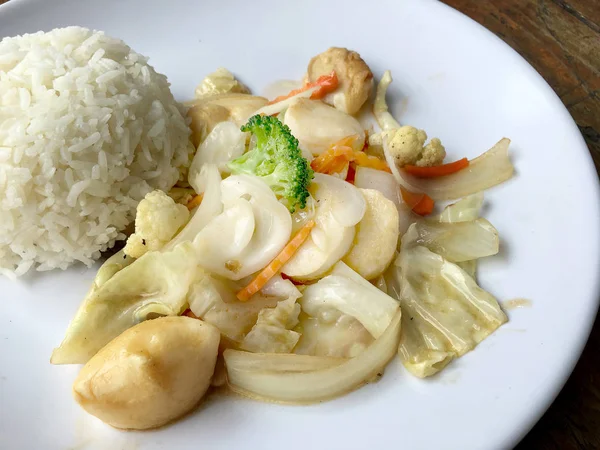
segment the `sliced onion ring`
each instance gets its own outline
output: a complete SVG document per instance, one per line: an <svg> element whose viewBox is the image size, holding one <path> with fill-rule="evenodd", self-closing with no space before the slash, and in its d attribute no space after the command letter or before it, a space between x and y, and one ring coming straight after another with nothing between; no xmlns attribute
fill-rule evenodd
<svg viewBox="0 0 600 450"><path fill-rule="evenodd" d="M323 367L327 362L321 357L298 355L266 354L255 354L233 350L225 350L224 357L227 369L229 386L233 391L242 395L261 400L288 403L311 403L332 399L355 389L369 381L387 365L397 352L400 339L401 315L400 309L395 315L384 333L359 355L340 364L335 358L326 358L332 366ZM316 370L310 370L311 365Z"/></svg>
<svg viewBox="0 0 600 450"><path fill-rule="evenodd" d="M472 160L467 168L453 174L436 178L424 179L416 178L397 168L389 151L385 137L383 147L385 156L394 176L398 182L408 190L425 193L435 200L450 200L464 197L484 190L499 184L511 178L514 172L514 168L508 156L508 148L511 141L507 138L503 138L492 148L478 157Z"/></svg>

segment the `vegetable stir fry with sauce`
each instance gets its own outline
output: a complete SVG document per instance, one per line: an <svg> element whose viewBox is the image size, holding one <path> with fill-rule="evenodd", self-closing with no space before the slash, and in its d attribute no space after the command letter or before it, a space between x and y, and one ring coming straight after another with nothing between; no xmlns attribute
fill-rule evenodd
<svg viewBox="0 0 600 450"><path fill-rule="evenodd" d="M426 131L400 122L390 113L385 98L393 77L386 70L375 89L372 70L355 51L334 47L311 59L304 80L268 99L254 95L226 69L221 68L201 81L187 110L196 151L185 181L168 193L153 191L138 205L135 229L124 249L105 263L67 331L65 339L52 355L52 364L86 364L74 386L76 398L86 410L119 429L157 427L184 414L198 402L209 386L223 383L215 368L224 365L227 386L237 393L261 400L297 403L317 402L339 396L374 380L397 355L410 374L427 378L470 350L508 320L495 298L476 284L477 259L499 253L499 232L480 215L484 190L510 179L514 169L508 157L509 140L504 138L479 157L446 162L446 150L438 137L429 140ZM380 130L368 133L354 115L370 107ZM436 201L459 200L445 208ZM107 386L107 379L119 384L118 389Z"/></svg>

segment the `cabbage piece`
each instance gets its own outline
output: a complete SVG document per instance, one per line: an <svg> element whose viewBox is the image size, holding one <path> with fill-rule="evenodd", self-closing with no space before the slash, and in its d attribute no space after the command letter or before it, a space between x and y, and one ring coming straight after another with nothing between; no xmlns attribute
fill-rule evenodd
<svg viewBox="0 0 600 450"><path fill-rule="evenodd" d="M301 334L300 340L294 349L294 353L299 354L318 356L326 356L348 358L355 357L367 348L374 340L372 336L360 322L351 316L334 309L328 309L324 308L317 317L312 317L304 313L300 315L299 323L295 330Z"/></svg>
<svg viewBox="0 0 600 450"><path fill-rule="evenodd" d="M357 356L347 360L337 358L288 354L257 354L227 349L224 353L224 357L227 369L229 386L235 392L254 398L264 400L295 403L309 403L327 400L344 394L368 382L381 372L397 351L400 338L401 312L397 309L385 331L364 351Z"/></svg>
<svg viewBox="0 0 600 450"><path fill-rule="evenodd" d="M218 328L223 335L231 341L238 343L242 341L245 335L251 330L257 319L259 312L266 307L271 307L276 305L280 299L276 297L265 297L256 295L246 302L240 302L235 296L235 291L228 281L223 281L215 277L207 275L198 282L192 286L188 296L188 300L191 311L199 318Z"/></svg>
<svg viewBox="0 0 600 450"><path fill-rule="evenodd" d="M225 121L216 125L200 145L195 155L189 170L188 175L190 180L195 179L200 173L201 168L205 164L216 164L222 174L225 174L230 172L227 166L228 162L242 155L245 151L246 137L246 133L243 133L238 126L231 122Z"/></svg>
<svg viewBox="0 0 600 450"><path fill-rule="evenodd" d="M267 308L276 307L281 300L294 297L294 303L300 294L296 287L287 280L283 280L280 276L276 276L258 293L245 302L240 302L235 295L242 285L213 275L205 274L203 278L193 285L188 295L188 300L191 311L199 318L217 327L225 337L239 345L256 323L260 312Z"/></svg>
<svg viewBox="0 0 600 450"><path fill-rule="evenodd" d="M155 315L167 316L180 314L186 306L186 296L190 286L199 275L197 267L195 251L190 243L184 243L167 252L149 252L117 272L88 294L69 326L64 339L60 346L53 351L51 364L84 364L106 344L127 329Z"/></svg>
<svg viewBox="0 0 600 450"><path fill-rule="evenodd" d="M303 311L313 317L318 317L329 310L334 309L357 319L369 332L374 338L378 338L388 326L392 318L399 308L398 302L378 289L355 272L342 262L338 262L330 275L325 277L318 282L306 288L300 301Z"/></svg>
<svg viewBox="0 0 600 450"><path fill-rule="evenodd" d="M136 259L125 254L124 249L120 250L106 260L99 269L93 281L92 289L98 289L107 281L119 271L133 263Z"/></svg>
<svg viewBox="0 0 600 450"><path fill-rule="evenodd" d="M205 227L194 239L194 245L198 252L199 264L211 272L232 280L239 280L262 269L276 257L290 239L292 224L290 213L284 205L278 201L272 190L259 178L247 175L235 175L227 178L221 182L222 201L225 211ZM228 210L235 207L241 211L243 202L248 205L254 219L252 224L247 216Z"/></svg>
<svg viewBox="0 0 600 450"><path fill-rule="evenodd" d="M482 191L464 198L457 202L446 207L443 212L436 217L432 218L432 220L437 220L442 223L452 223L470 221L476 220L479 216L483 204L484 196ZM457 262L457 265L467 272L475 280L477 268L477 260L474 259L460 262Z"/></svg>
<svg viewBox="0 0 600 450"><path fill-rule="evenodd" d="M273 308L266 308L260 311L257 321L250 332L244 338L240 347L241 349L257 353L290 353L296 345L300 337L300 333L292 330L298 323L298 316L300 312L300 305L296 303L297 297L291 297L281 301Z"/></svg>
<svg viewBox="0 0 600 450"><path fill-rule="evenodd" d="M439 223L427 221L420 221L412 225L402 239L402 246L406 242L413 241L428 248L453 262L462 262L496 254L499 250L499 236L497 231L490 222L482 218L473 221L450 223Z"/></svg>
<svg viewBox="0 0 600 450"><path fill-rule="evenodd" d="M483 192L480 192L466 197L453 204L446 207L441 214L431 219L432 220L436 220L441 223L451 223L473 221L479 218L484 198Z"/></svg>
<svg viewBox="0 0 600 450"><path fill-rule="evenodd" d="M399 352L403 363L410 372L419 377L431 376L441 370L454 358L462 355L471 350L507 320L497 301L492 295L480 288L469 274L448 260L411 240L409 231L402 241L402 249L394 264L385 275L390 295L400 300L403 313L402 336Z"/></svg>

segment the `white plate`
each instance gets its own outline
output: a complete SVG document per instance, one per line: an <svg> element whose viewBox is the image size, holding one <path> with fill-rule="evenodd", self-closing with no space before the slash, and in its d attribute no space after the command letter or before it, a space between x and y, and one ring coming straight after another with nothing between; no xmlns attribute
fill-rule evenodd
<svg viewBox="0 0 600 450"><path fill-rule="evenodd" d="M257 403L230 396L210 399L198 411L171 426L154 432L124 433L112 429L82 411L71 398L70 386L79 367L49 365L50 350L59 343L95 272L78 266L67 272L38 274L14 283L0 279L0 449L138 449L253 448L285 450L316 448L494 449L511 447L527 432L552 401L570 373L584 345L597 310L599 262L600 199L597 180L588 151L575 124L552 90L526 62L490 33L448 7L433 1L327 2L148 0L13 0L0 8L0 37L76 24L103 30L126 41L169 78L178 99L189 98L202 75L224 65L257 90L276 79L301 77L310 57L334 44L358 50L378 76L389 67L396 80L391 88L394 110L400 112L403 98L408 100L401 121L425 128L430 135L442 137L452 158L477 155L505 136L510 137L518 177L487 194L486 217L499 228L502 238L502 252L481 264L481 283L500 299L525 298L532 300L532 307L508 311L510 321L472 352L449 366L441 375L429 380L414 379L393 360L381 381L335 401L308 407L292 407Z"/></svg>

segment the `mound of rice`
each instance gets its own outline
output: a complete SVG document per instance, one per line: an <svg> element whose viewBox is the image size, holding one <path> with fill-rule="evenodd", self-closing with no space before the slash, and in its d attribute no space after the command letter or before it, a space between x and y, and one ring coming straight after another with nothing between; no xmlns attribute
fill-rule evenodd
<svg viewBox="0 0 600 450"><path fill-rule="evenodd" d="M189 163L192 151L185 112L173 98L166 77L155 72L144 57L134 52L121 41L78 26L3 39L0 43L0 273L12 277L23 274L33 267L40 271L66 267L77 260L89 265L117 240L126 238L122 232L134 218L136 206L146 193L154 189L168 190L177 182L181 172Z"/></svg>

